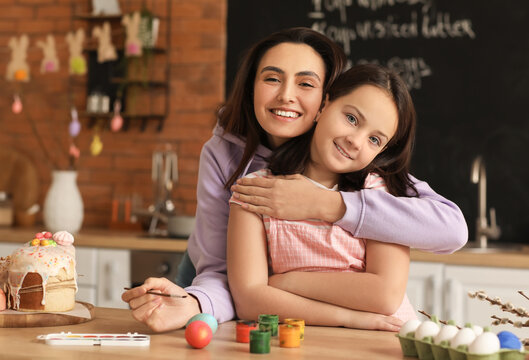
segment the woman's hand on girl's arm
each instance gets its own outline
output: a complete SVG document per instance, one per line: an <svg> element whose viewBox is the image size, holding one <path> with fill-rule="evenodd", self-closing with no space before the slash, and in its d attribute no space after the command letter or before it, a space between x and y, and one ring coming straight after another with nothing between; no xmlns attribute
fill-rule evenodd
<svg viewBox="0 0 529 360"><path fill-rule="evenodd" d="M269 278L269 285L305 297L353 309L389 315L394 313L400 305L404 297L407 283L409 264L409 249L400 245L383 243L370 240L366 240L366 272L293 272L274 275Z"/></svg>
<svg viewBox="0 0 529 360"><path fill-rule="evenodd" d="M402 323L394 317L353 310L303 297L272 287L268 285L268 270L266 240L266 236L263 223L260 217L243 209L237 205L232 205L229 219L227 253L229 283L238 316L243 319L257 319L258 315L264 313L273 313L278 315L281 319L289 317L304 319L308 325L340 326L354 328L393 331L398 331Z"/></svg>
<svg viewBox="0 0 529 360"><path fill-rule="evenodd" d="M265 178L240 178L232 188L235 197L245 203L242 208L258 214L262 214L281 219L292 220L317 219L334 222L342 218L346 209L340 193L323 189L317 186L301 174L284 176L272 176Z"/></svg>

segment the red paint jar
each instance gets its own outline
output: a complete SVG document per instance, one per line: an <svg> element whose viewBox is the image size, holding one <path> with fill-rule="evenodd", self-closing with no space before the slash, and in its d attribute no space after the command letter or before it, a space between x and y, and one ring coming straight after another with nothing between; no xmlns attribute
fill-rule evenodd
<svg viewBox="0 0 529 360"><path fill-rule="evenodd" d="M255 330L259 327L255 321L238 320L236 324L236 341L242 343L249 343L250 341L250 331Z"/></svg>

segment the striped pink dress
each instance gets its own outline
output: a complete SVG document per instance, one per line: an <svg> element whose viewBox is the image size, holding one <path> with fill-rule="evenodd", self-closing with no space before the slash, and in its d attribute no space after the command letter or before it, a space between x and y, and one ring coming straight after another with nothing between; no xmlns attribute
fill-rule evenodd
<svg viewBox="0 0 529 360"><path fill-rule="evenodd" d="M278 219L262 215L267 235L269 258L269 264L273 273L282 273L293 271L340 272L352 271L359 272L364 272L366 267L365 260L366 239L353 238L352 234L331 223L316 219L291 221ZM394 316L404 321L417 318L415 312L406 295L401 305ZM364 188L387 191L384 181L379 175L372 173L366 179ZM247 175L249 177L265 177L271 173L267 168ZM241 204L238 200L231 197L230 202ZM318 187L327 188L322 185L314 182Z"/></svg>

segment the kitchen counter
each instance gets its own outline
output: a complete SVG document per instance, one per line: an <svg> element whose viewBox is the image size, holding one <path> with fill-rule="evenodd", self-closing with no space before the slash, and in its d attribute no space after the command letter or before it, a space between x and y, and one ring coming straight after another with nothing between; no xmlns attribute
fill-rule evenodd
<svg viewBox="0 0 529 360"><path fill-rule="evenodd" d="M75 235L75 240L74 245L78 247L89 247L137 250L146 250L172 252L184 252L187 247L187 239L183 238L171 238L149 237L147 233L118 231L105 229L89 229L85 230L81 230L80 233ZM36 232L42 231L42 229L12 228L0 228L0 242L21 243L32 240Z"/></svg>
<svg viewBox="0 0 529 360"><path fill-rule="evenodd" d="M394 359L404 359L395 333L326 327L306 327L304 340L299 348L279 348L277 338L273 338L270 355L250 354L248 344L235 342L235 322L228 322L220 325L211 342L208 346L200 350L191 348L187 343L184 336L184 329L154 335L144 324L138 322L132 318L130 310L103 308L96 308L96 315L94 320L82 324L65 326L30 328L0 328L0 347L2 351L1 358L12 359L72 359L76 358L89 359L155 359L209 359L230 360L254 358L273 360L278 359L375 359L379 360ZM37 335L62 332L60 331L76 333L119 333L136 332L152 336L150 347L74 346L48 345L36 339Z"/></svg>
<svg viewBox="0 0 529 360"><path fill-rule="evenodd" d="M495 252L480 253L476 252L470 252L463 249L452 254L440 255L414 250L411 251L411 261L434 262L455 265L481 266L510 268L529 269L529 246L523 246L521 251L507 250L503 250Z"/></svg>
<svg viewBox="0 0 529 360"><path fill-rule="evenodd" d="M85 229L75 236L75 246L86 247L107 248L137 250L146 250L172 252L184 252L187 246L187 239L181 238L156 238L148 237L145 233L117 231L102 229ZM486 266L529 269L529 246L524 246L522 251L504 251L485 253L476 253L463 250L447 255L439 255L415 250L411 250L411 261L433 262L456 265ZM42 230L35 229L0 228L0 242L13 242L20 243L31 240L35 233Z"/></svg>

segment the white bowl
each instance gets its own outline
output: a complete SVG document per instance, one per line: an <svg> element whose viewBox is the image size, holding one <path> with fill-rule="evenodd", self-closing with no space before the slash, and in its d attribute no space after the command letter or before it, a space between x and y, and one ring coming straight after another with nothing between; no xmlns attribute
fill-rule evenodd
<svg viewBox="0 0 529 360"><path fill-rule="evenodd" d="M195 217L189 216L170 216L167 221L167 228L169 236L174 237L179 237L188 238L193 230L195 222Z"/></svg>

